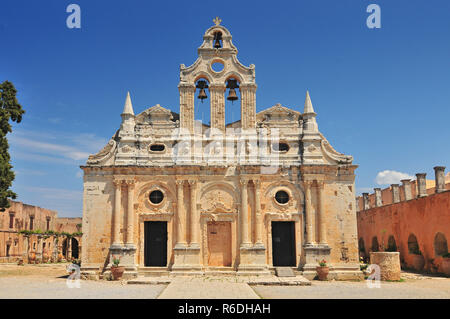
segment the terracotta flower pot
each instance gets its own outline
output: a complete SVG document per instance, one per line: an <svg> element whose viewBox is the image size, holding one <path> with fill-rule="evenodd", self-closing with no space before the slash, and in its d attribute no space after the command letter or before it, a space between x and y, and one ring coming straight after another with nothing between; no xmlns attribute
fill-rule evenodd
<svg viewBox="0 0 450 319"><path fill-rule="evenodd" d="M125 267L123 266L115 266L111 267L111 272L114 280L119 280L121 279L124 272L125 271Z"/></svg>
<svg viewBox="0 0 450 319"><path fill-rule="evenodd" d="M421 255L413 254L412 256L411 254L412 265L415 270L419 271L419 272L423 270L425 263L425 261L423 255Z"/></svg>
<svg viewBox="0 0 450 319"><path fill-rule="evenodd" d="M450 258L443 258L442 261L441 268L443 273L449 276L450 276Z"/></svg>
<svg viewBox="0 0 450 319"><path fill-rule="evenodd" d="M322 281L328 280L327 279L327 277L329 273L329 267L325 266L323 267L319 266L315 268L317 269L316 270L318 275L318 279Z"/></svg>

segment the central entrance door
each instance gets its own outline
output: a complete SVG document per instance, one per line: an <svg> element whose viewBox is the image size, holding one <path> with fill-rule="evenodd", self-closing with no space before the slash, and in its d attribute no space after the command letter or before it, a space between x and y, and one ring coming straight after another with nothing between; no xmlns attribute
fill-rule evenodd
<svg viewBox="0 0 450 319"><path fill-rule="evenodd" d="M273 266L296 266L295 249L295 226L294 222L272 222L272 244Z"/></svg>
<svg viewBox="0 0 450 319"><path fill-rule="evenodd" d="M232 261L231 248L231 222L208 222L207 226L208 238L208 266L231 266Z"/></svg>
<svg viewBox="0 0 450 319"><path fill-rule="evenodd" d="M144 233L145 237L144 250L144 258L145 266L163 267L167 266L167 222L157 221L144 222Z"/></svg>

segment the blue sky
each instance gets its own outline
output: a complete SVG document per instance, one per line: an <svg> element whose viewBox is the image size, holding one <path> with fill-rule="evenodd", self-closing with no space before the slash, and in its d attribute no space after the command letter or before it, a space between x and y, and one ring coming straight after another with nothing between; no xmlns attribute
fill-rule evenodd
<svg viewBox="0 0 450 319"><path fill-rule="evenodd" d="M2 42L0 53L0 81L11 80L18 90L18 97L26 112L22 123L14 126L14 133L9 136L13 164L17 173L13 188L23 202L57 210L60 216L82 216L82 175L79 166L84 163L88 155L101 149L118 127L127 89L131 92L135 113L157 104L179 112L179 64L191 65L194 61L205 30L210 27L215 16L221 16L223 25L231 31L240 61L245 65L256 64L257 112L278 103L301 112L307 88L310 92L320 129L337 151L354 155L354 163L358 164L356 184L358 193L378 186L377 173L390 169L408 175L426 171L430 179L434 178L433 165L449 166L450 72L450 1L357 1L353 0L305 1L242 1L226 4L203 1L55 1L4 1L0 13L0 35ZM67 29L66 24L66 8L71 2L81 6L81 29ZM381 29L368 29L366 8L371 2L381 6ZM206 101L199 110L208 113ZM229 112L226 118L234 120L236 115ZM390 180L381 178L380 183Z"/></svg>

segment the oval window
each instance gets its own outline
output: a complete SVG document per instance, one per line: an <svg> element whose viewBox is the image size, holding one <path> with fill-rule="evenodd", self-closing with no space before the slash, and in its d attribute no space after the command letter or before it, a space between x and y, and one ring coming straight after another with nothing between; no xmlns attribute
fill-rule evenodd
<svg viewBox="0 0 450 319"><path fill-rule="evenodd" d="M286 143L277 143L273 145L273 149L276 151L283 152L287 152L289 149L289 145Z"/></svg>
<svg viewBox="0 0 450 319"><path fill-rule="evenodd" d="M276 192L275 197L276 201L280 204L284 204L288 203L289 199L289 194L285 191L281 190L281 191Z"/></svg>
<svg viewBox="0 0 450 319"><path fill-rule="evenodd" d="M163 201L164 197L164 194L159 190L155 190L150 193L149 198L151 202L151 203L155 204L159 204Z"/></svg>
<svg viewBox="0 0 450 319"><path fill-rule="evenodd" d="M214 62L211 66L212 70L215 72L221 72L224 68L224 64L220 62Z"/></svg>
<svg viewBox="0 0 450 319"><path fill-rule="evenodd" d="M165 150L165 145L161 144L154 144L150 146L150 149L151 151L160 152Z"/></svg>

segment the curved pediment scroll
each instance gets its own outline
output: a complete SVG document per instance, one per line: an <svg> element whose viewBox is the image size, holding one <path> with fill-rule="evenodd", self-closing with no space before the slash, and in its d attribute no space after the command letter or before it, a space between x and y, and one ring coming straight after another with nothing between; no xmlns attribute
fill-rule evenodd
<svg viewBox="0 0 450 319"><path fill-rule="evenodd" d="M117 151L117 136L119 131L118 130L114 136L113 136L102 150L96 154L88 156L87 165L106 165L108 160L113 157Z"/></svg>
<svg viewBox="0 0 450 319"><path fill-rule="evenodd" d="M330 159L338 164L351 164L353 160L353 158L351 155L347 155L337 152L330 144L325 137L321 134L320 135L322 139L321 144L321 149L324 155Z"/></svg>

